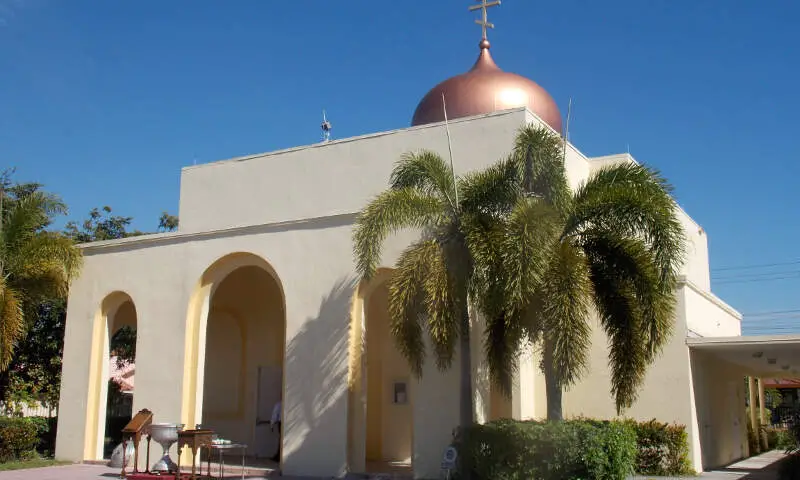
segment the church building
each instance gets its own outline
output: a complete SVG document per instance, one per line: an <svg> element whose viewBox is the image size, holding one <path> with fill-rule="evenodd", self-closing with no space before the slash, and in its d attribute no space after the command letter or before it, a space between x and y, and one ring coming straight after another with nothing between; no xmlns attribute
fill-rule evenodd
<svg viewBox="0 0 800 480"><path fill-rule="evenodd" d="M561 135L564 121L555 100L535 81L501 70L491 57L484 0L482 8L484 32L473 68L433 87L419 102L409 127L187 167L181 171L178 231L81 245L86 261L69 294L56 456L71 461L101 461L105 436L110 336L123 325L136 326L136 384L132 410L150 409L156 422L212 429L222 438L248 445L248 455L268 458L280 449L279 466L286 475L327 477L405 468L417 478L438 478L443 454L458 423L458 368L441 372L429 361L420 380L414 377L389 336L386 281L400 252L416 238L417 232L402 232L387 240L378 276L362 284L355 272L352 237L357 212L386 187L395 161L406 152L427 148L448 157L448 132L458 173L481 169L510 153L517 130L528 124L542 124ZM690 459L697 471L730 463L748 454L744 396L746 369L759 340L741 340L741 315L711 293L707 236L703 229L681 209L678 213L688 239L688 254L677 295L674 336L650 370L638 400L625 416L685 424L690 440ZM545 386L535 351L522 355L511 399L499 394L489 383L482 355L479 319L475 319L474 347L475 418L481 422L499 418L540 419L546 416ZM604 334L598 328L593 337L590 372L564 395L564 415L615 418ZM573 189L599 167L616 162L635 162L629 153L589 158L567 141L565 163ZM282 429L272 431L267 424L277 403L281 402ZM151 461L162 452L154 443ZM443 97L449 119L445 125Z"/></svg>

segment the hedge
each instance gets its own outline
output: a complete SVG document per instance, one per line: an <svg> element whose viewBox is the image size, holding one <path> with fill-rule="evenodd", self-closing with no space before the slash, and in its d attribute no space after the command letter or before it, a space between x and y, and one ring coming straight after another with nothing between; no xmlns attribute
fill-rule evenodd
<svg viewBox="0 0 800 480"><path fill-rule="evenodd" d="M680 475L686 475L695 473L689 460L689 449L688 436L684 426L657 422L655 419L647 422L640 422L628 421L634 428L637 438L637 444L636 473L644 475L661 475L665 476Z"/></svg>
<svg viewBox="0 0 800 480"><path fill-rule="evenodd" d="M635 473L645 475L681 475L694 473L688 458L688 438L684 427L657 422L609 421L578 419L559 422L547 422L503 420L470 427L456 442L456 446L472 473L473 478L490 480L576 480L581 479L604 480L622 480Z"/></svg>
<svg viewBox="0 0 800 480"><path fill-rule="evenodd" d="M0 463L10 461L31 458L36 453L46 456L53 456L55 448L55 440L57 421L57 417L0 417Z"/></svg>
<svg viewBox="0 0 800 480"><path fill-rule="evenodd" d="M607 422L583 420L548 423L531 421L521 422L509 420L502 420L486 424L472 426L457 440L456 447L471 470L473 478L490 480L528 480L532 479L549 480L587 479L598 480L622 480L632 473L636 455L636 436L632 427L622 422Z"/></svg>
<svg viewBox="0 0 800 480"><path fill-rule="evenodd" d="M0 417L0 463L16 460L23 460L35 456L36 451L36 447L39 441L37 423L27 418Z"/></svg>

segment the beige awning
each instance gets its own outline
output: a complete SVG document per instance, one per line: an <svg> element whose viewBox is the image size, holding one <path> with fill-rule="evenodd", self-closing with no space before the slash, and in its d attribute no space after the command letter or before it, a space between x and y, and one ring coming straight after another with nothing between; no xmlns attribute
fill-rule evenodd
<svg viewBox="0 0 800 480"><path fill-rule="evenodd" d="M702 337L696 338L687 338L687 344L691 351L695 351L713 355L718 358L741 367L745 375L760 377L785 378L798 376L800 372L800 335L777 335L771 336Z"/></svg>

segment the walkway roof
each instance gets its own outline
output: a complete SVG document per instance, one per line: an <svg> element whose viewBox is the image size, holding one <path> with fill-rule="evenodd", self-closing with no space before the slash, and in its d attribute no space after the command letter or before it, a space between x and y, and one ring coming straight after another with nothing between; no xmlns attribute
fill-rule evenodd
<svg viewBox="0 0 800 480"><path fill-rule="evenodd" d="M796 377L800 371L800 335L772 335L768 336L699 337L695 338L687 338L687 344L691 351L706 353L743 368L744 374L759 377L781 378Z"/></svg>

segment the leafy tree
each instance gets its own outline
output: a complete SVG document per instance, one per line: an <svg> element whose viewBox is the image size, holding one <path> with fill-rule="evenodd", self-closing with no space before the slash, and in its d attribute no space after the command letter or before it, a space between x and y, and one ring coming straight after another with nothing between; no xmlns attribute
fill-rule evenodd
<svg viewBox="0 0 800 480"><path fill-rule="evenodd" d="M64 299L43 301L39 306L37 314L30 326L24 341L20 342L8 370L0 374L0 398L4 401L7 408L26 403L38 402L49 408L57 408L59 398L64 334L66 315L66 303Z"/></svg>
<svg viewBox="0 0 800 480"><path fill-rule="evenodd" d="M136 328L131 326L123 326L114 334L110 340L110 351L112 356L117 356L116 361L118 368L122 368L127 365L135 362L136 340Z"/></svg>
<svg viewBox="0 0 800 480"><path fill-rule="evenodd" d="M171 215L167 212L163 211L159 219L158 232L169 232L177 230L179 222L179 217Z"/></svg>
<svg viewBox="0 0 800 480"><path fill-rule="evenodd" d="M450 167L436 153L422 151L403 155L391 174L390 188L373 199L359 215L354 232L354 250L358 271L364 280L371 278L380 260L382 245L386 238L396 231L407 228L423 229L423 237L403 252L389 281L389 305L392 334L399 349L408 361L415 375L421 376L426 354L423 337L424 330L429 334L438 368L443 370L450 367L457 344L460 351L460 425L465 428L473 422L469 303L471 298L478 296L484 287L476 273L482 269L470 246L484 235L483 225L491 225L495 205L506 203L517 187L514 183L504 183L502 165L456 179Z"/></svg>
<svg viewBox="0 0 800 480"><path fill-rule="evenodd" d="M127 231L134 217L114 215L111 206L105 206L101 208L93 208L86 219L80 224L73 221L67 223L64 230L65 235L73 239L78 243L86 243L90 242L116 239L143 235L147 233L137 230ZM175 231L178 226L178 217L171 215L165 211L160 215L157 231Z"/></svg>
<svg viewBox="0 0 800 480"><path fill-rule="evenodd" d="M78 243L85 243L97 241L109 240L141 235L144 233L137 230L128 233L127 229L133 219L132 217L125 217L112 214L112 208L105 205L102 209L94 208L90 211L87 219L83 221L80 227L73 220L67 223L64 230L65 235L73 239Z"/></svg>
<svg viewBox="0 0 800 480"><path fill-rule="evenodd" d="M672 332L678 271L684 256L685 240L670 186L657 171L642 165L627 163L604 167L596 171L573 192L567 180L561 139L542 127L527 126L518 133L513 154L521 179L521 192L502 223L502 254L493 257L493 267L487 275L497 282L481 305L488 314L487 351L490 367L497 377L506 377L509 360L522 340L540 343L543 348L542 368L545 376L549 419L562 419L562 391L580 378L587 368L591 337L590 307L599 313L601 326L609 338L609 363L611 370L611 389L618 412L633 405L648 368L668 340Z"/></svg>
<svg viewBox="0 0 800 480"><path fill-rule="evenodd" d="M82 259L80 252L69 239L58 233L45 230L57 215L66 213L66 206L56 195L42 191L39 184L12 184L11 179L12 171L6 171L0 178L0 280L0 371L6 370L13 357L14 349L25 336L29 322L33 322L41 303L50 299L65 296L70 282L80 267Z"/></svg>

